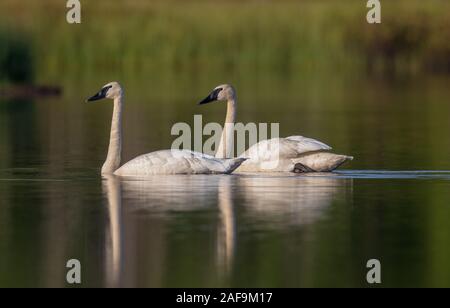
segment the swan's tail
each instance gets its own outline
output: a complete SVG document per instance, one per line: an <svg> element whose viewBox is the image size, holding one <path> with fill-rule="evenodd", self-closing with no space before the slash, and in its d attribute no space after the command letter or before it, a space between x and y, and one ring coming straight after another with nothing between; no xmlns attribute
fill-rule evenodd
<svg viewBox="0 0 450 308"><path fill-rule="evenodd" d="M236 158L232 159L228 159L223 162L225 169L224 173L226 174L230 174L236 170L243 162L247 160L247 158Z"/></svg>
<svg viewBox="0 0 450 308"><path fill-rule="evenodd" d="M355 159L351 156L343 155L339 155L331 153L325 152L320 152L318 153L308 154L302 157L293 160L294 166L294 172L298 173L315 172L329 172L333 171L339 167L346 162Z"/></svg>

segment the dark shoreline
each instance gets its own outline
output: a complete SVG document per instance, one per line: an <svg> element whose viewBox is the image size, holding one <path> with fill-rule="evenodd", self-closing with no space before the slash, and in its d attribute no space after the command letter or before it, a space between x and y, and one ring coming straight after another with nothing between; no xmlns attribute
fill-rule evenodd
<svg viewBox="0 0 450 308"><path fill-rule="evenodd" d="M0 98L30 98L51 97L58 97L62 95L63 91L61 86L37 85L9 85L5 86L0 86Z"/></svg>

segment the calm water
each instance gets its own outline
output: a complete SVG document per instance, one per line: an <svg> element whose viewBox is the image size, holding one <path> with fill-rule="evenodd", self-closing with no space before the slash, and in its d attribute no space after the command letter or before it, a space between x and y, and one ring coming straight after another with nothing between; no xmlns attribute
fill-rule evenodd
<svg viewBox="0 0 450 308"><path fill-rule="evenodd" d="M140 179L101 178L98 173L106 152L112 106L108 103L84 104L83 99L96 91L106 80L69 89L63 98L28 100L0 100L0 286L65 287L66 261L75 258L81 260L83 286L206 287L267 287L366 286L366 261L375 258L381 260L383 286L450 286L450 170L450 158L448 80L438 80L399 83L370 81L355 83L327 83L327 90L307 83L299 89L293 85L272 84L273 91L264 91L269 85L247 85L239 80L237 85L240 95L239 119L243 121L280 122L282 135L300 134L316 138L334 146L336 152L354 155L356 160L337 173L296 176L287 174L212 176L162 176ZM193 123L192 114L204 114L204 121L222 122L224 106L219 104L203 109L194 104L216 84L198 85L185 98L174 95L151 97L139 93L146 86L130 84L125 117L125 161L141 153L171 147L170 127L178 121Z"/></svg>

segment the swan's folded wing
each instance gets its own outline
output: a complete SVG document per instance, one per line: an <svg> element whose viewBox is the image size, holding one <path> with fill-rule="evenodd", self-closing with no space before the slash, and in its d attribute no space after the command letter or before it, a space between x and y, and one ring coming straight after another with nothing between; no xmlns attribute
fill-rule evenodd
<svg viewBox="0 0 450 308"><path fill-rule="evenodd" d="M293 136L286 138L276 138L262 141L254 145L241 155L241 157L246 157L253 161L270 161L289 158L296 158L306 153L323 151L327 151L331 150L331 147L319 141L313 139L300 136Z"/></svg>
<svg viewBox="0 0 450 308"><path fill-rule="evenodd" d="M284 139L295 142L297 150L300 154L302 154L308 152L325 151L329 151L333 148L324 143L314 139L301 136L291 136Z"/></svg>

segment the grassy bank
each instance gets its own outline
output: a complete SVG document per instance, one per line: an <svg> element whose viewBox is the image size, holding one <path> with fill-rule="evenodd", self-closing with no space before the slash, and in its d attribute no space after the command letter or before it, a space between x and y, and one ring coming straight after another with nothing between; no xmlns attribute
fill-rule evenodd
<svg viewBox="0 0 450 308"><path fill-rule="evenodd" d="M67 25L65 18L66 10L64 1L4 0L0 5L0 18L12 37L19 30L29 34L36 53L38 78L48 82L54 82L66 79L88 78L94 75L128 75L159 79L165 76L184 74L189 78L208 79L215 75L235 76L274 76L281 78L308 77L313 75L346 74L358 74L362 72L416 74L440 72L450 72L450 5L448 1L432 0L428 1L406 0L383 2L383 23L377 26L366 24L365 17L367 11L364 0L335 1L177 1L82 1L82 25Z"/></svg>

